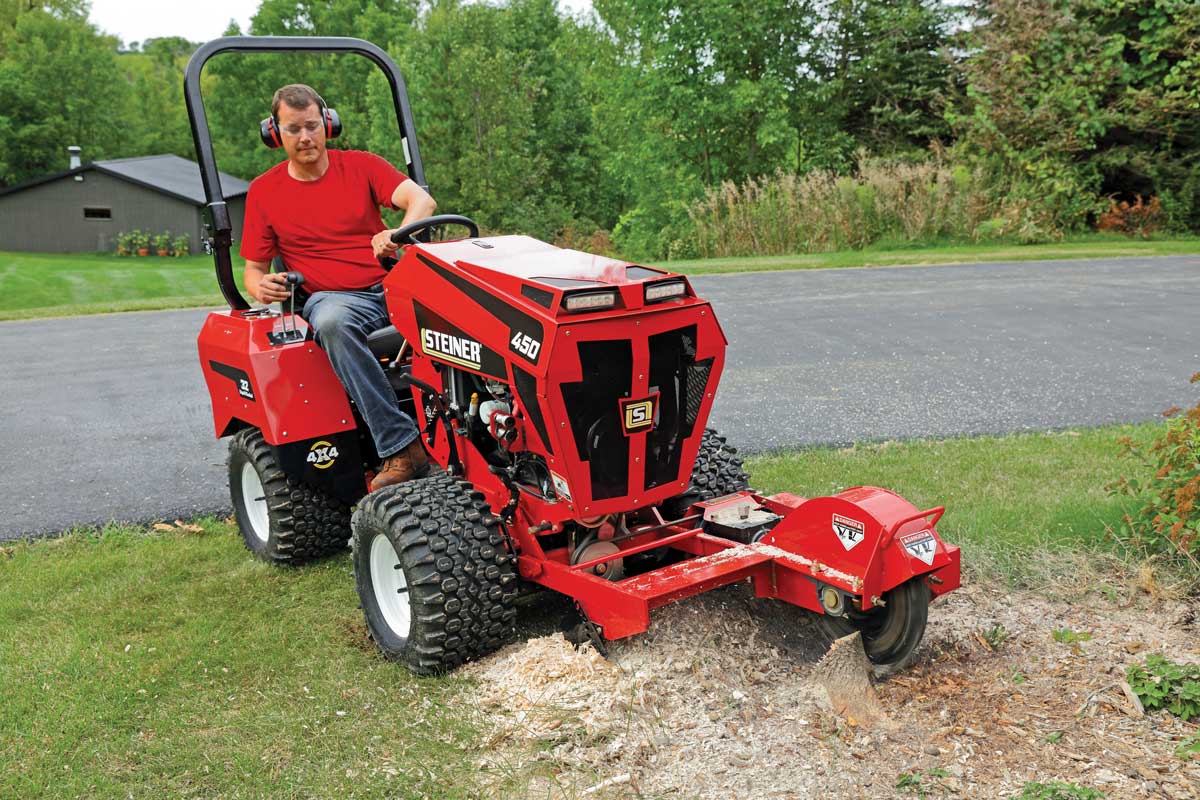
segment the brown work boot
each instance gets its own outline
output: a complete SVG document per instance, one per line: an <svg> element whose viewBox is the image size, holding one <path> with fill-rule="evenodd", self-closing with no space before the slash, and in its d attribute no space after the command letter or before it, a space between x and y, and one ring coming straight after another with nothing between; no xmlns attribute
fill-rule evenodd
<svg viewBox="0 0 1200 800"><path fill-rule="evenodd" d="M378 472L370 484L369 491L374 491L389 486L401 483L416 477L422 477L428 473L429 469L428 457L419 437L403 450L385 459Z"/></svg>

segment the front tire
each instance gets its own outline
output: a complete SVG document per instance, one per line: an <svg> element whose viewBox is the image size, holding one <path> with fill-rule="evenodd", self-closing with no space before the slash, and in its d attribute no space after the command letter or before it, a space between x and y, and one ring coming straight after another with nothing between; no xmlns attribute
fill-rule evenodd
<svg viewBox="0 0 1200 800"><path fill-rule="evenodd" d="M236 520L246 546L256 557L269 562L287 565L301 565L344 549L350 537L350 512L348 506L332 496L290 480L279 466L273 450L266 442L258 429L250 428L237 433L230 442L228 468L231 499Z"/></svg>
<svg viewBox="0 0 1200 800"><path fill-rule="evenodd" d="M471 484L441 471L373 492L361 502L353 518L353 559L356 587L370 636L386 658L400 662L417 674L437 674L498 649L510 635L515 618L513 603L516 595L515 557L507 551L497 518Z"/></svg>

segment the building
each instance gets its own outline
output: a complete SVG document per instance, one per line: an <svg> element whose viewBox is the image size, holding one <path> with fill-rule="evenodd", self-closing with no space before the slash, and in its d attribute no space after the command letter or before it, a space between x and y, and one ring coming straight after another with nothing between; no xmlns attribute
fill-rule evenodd
<svg viewBox="0 0 1200 800"><path fill-rule="evenodd" d="M161 155L80 163L77 148L72 146L69 170L0 190L0 251L69 252L115 252L118 233L139 229L153 235L169 230L173 237L185 233L190 237L192 253L203 251L205 197L198 164L175 155ZM248 183L221 172L221 185L230 213L234 239L240 241Z"/></svg>

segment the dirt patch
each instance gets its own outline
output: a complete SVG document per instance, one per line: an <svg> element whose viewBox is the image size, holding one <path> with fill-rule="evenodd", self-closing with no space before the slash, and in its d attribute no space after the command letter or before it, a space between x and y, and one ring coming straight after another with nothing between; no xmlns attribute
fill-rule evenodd
<svg viewBox="0 0 1200 800"><path fill-rule="evenodd" d="M479 765L496 776L497 797L834 798L954 797L1005 798L1019 794L1026 781L1068 781L1102 790L1109 797L1200 798L1200 763L1177 758L1173 750L1200 729L1162 712L1140 716L1121 685L1125 666L1158 652L1178 661L1200 662L1200 607L1194 602L1124 603L1093 597L1070 604L1027 593L968 585L933 606L921 657L912 669L875 688L891 724L865 728L835 715L813 672L829 643L801 611L775 602L755 600L748 587L736 585L657 611L649 633L613 644L608 661L590 649L576 651L556 633L527 640L467 668L478 681L476 702L494 728Z"/></svg>

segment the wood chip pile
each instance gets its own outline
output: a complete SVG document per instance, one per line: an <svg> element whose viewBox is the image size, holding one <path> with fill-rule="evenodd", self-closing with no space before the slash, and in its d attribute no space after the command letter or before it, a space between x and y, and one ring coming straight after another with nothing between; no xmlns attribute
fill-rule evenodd
<svg viewBox="0 0 1200 800"><path fill-rule="evenodd" d="M797 609L754 599L747 585L722 589L657 611L648 634L613 644L609 661L588 647L577 651L556 634L518 643L464 670L477 680L477 706L494 728L479 764L497 777L497 796L540 798L806 798L888 798L919 796L896 784L916 780L926 797L1009 798L1020 793L1026 781L1067 781L1103 790L1108 798L1200 798L1200 762L1175 756L1175 747L1200 729L1162 712L1141 715L1122 684L1125 666L1155 652L1183 662L1200 662L1200 606L1130 597L1115 603L1097 596L1071 604L1025 593L968 586L933 606L922 656L911 670L875 688L889 723L870 726L835 715L814 669L829 643ZM1055 640L1053 631L1066 629L1092 637L1066 644ZM986 633L1000 626L1009 636L1002 642Z"/></svg>

